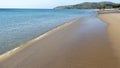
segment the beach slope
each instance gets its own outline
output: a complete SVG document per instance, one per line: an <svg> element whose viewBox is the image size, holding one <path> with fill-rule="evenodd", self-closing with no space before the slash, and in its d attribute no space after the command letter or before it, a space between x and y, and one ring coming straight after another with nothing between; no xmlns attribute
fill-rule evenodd
<svg viewBox="0 0 120 68"><path fill-rule="evenodd" d="M118 59L115 55L107 34L107 24L106 24L97 18L93 16L88 17L82 18L70 22L51 31L44 35L44 37L36 39L38 40L30 44L25 48L18 52L16 54L5 60L0 63L0 68L117 68L118 66Z"/></svg>
<svg viewBox="0 0 120 68"><path fill-rule="evenodd" d="M120 13L109 13L109 14L101 14L99 16L99 18L108 24L108 29L107 30L108 30L109 38L112 44L112 47L114 50L115 55L119 58L119 61L120 61ZM120 63L120 62L119 63Z"/></svg>

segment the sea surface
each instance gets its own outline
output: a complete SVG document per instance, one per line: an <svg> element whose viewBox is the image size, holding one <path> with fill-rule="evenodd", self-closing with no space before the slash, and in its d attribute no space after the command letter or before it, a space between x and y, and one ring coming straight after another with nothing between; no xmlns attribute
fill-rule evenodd
<svg viewBox="0 0 120 68"><path fill-rule="evenodd" d="M0 9L0 55L9 51L23 44L24 44L29 41L36 38L41 35L57 27L77 18L83 17L91 15L95 15L98 13L94 10L64 10L48 9Z"/></svg>

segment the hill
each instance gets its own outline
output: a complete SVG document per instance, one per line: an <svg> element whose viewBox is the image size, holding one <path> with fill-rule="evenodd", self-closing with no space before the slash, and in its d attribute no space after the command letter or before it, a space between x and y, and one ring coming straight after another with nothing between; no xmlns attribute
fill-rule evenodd
<svg viewBox="0 0 120 68"><path fill-rule="evenodd" d="M55 7L54 9L93 9L104 8L102 7L107 8L109 8L107 9L112 8L113 8L113 6L117 4L118 5L120 5L120 4L115 3L111 2L103 1L105 2L86 2L74 5L70 5L62 6Z"/></svg>

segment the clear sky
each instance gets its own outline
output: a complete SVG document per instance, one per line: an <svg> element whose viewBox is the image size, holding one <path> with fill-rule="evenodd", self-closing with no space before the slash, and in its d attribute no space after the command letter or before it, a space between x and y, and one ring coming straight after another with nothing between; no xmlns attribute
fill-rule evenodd
<svg viewBox="0 0 120 68"><path fill-rule="evenodd" d="M95 2L106 1L104 0L0 0L0 8L51 8L62 5L67 5L76 4L84 2ZM120 3L120 0L106 0L109 1L119 3Z"/></svg>

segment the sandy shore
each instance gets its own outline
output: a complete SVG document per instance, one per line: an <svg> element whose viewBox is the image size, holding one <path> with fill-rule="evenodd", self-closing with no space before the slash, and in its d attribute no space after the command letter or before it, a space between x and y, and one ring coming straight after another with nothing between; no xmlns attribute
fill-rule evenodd
<svg viewBox="0 0 120 68"><path fill-rule="evenodd" d="M109 25L108 28L108 32L111 43L112 41L112 46L116 55L119 59L120 62L120 13L115 13L113 14L100 14L99 17L100 18L104 21Z"/></svg>
<svg viewBox="0 0 120 68"><path fill-rule="evenodd" d="M114 54L114 50L108 37L107 30L107 24L106 24L97 18L95 17L85 17L87 18L82 18L71 22L57 28L49 32L43 36L39 38L38 38L33 42L26 45L23 49L18 52L0 63L0 68L119 68L118 65L119 64L118 57Z"/></svg>

